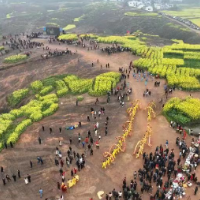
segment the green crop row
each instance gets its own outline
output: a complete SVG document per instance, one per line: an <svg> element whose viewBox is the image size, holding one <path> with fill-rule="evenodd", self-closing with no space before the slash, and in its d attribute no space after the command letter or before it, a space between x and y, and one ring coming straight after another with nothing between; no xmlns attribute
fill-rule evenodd
<svg viewBox="0 0 200 200"><path fill-rule="evenodd" d="M45 117L51 115L57 111L58 107L58 98L55 93L51 95L49 95L41 97L42 96L37 95L35 100L31 100L27 105L22 106L18 109L14 109L9 112L10 113L0 115L0 143L7 142L7 143L11 142L15 143L18 139L19 138L21 133L23 133L25 129L33 123L39 121Z"/></svg>
<svg viewBox="0 0 200 200"><path fill-rule="evenodd" d="M17 104L21 102L21 100L25 98L28 94L29 93L29 89L25 89L27 88L23 89L22 89L15 91L10 95L9 95L7 99L9 104L12 106L16 106Z"/></svg>
<svg viewBox="0 0 200 200"><path fill-rule="evenodd" d="M62 35L61 35L57 38L60 40L78 40L78 38L77 34L64 34Z"/></svg>
<svg viewBox="0 0 200 200"><path fill-rule="evenodd" d="M6 58L4 60L5 63L14 63L26 60L27 59L27 55L22 55L18 54L20 55L13 55Z"/></svg>
<svg viewBox="0 0 200 200"><path fill-rule="evenodd" d="M43 85L42 81L37 80L37 81L32 82L31 85L31 89L36 93L40 91L43 87Z"/></svg>
<svg viewBox="0 0 200 200"><path fill-rule="evenodd" d="M120 75L119 73L112 72L108 72L110 73L107 73L97 76L91 89L89 89L89 94L92 96L99 96L104 95L108 92L112 90L117 84L118 81L119 83Z"/></svg>
<svg viewBox="0 0 200 200"><path fill-rule="evenodd" d="M56 85L57 93L58 97L61 97L65 95L69 92L69 90L64 81L60 80L58 81L56 81Z"/></svg>
<svg viewBox="0 0 200 200"><path fill-rule="evenodd" d="M0 52L4 50L4 46L0 46Z"/></svg>
<svg viewBox="0 0 200 200"><path fill-rule="evenodd" d="M49 116L56 112L59 106L58 101L58 97L62 97L69 92L73 94L80 94L88 92L91 96L98 96L105 95L109 91L116 86L120 79L121 74L114 72L110 72L99 75L94 79L81 79L74 75L61 75L53 77L50 77L41 81L39 80L35 81L31 83L29 89L25 89L17 90L7 97L10 105L15 106L24 98L29 94L34 94L35 99L30 100L26 105L19 107L21 108L11 110L9 113L0 115L0 150L3 146L4 142L8 143L11 142L15 143L26 129L29 126L33 123L41 120L45 117ZM76 98L79 101L83 100L82 95ZM55 91L49 95L48 93Z"/></svg>
<svg viewBox="0 0 200 200"><path fill-rule="evenodd" d="M169 86L175 86L182 89L187 90L200 90L200 85L199 81L200 73L200 45L195 45L185 44L181 41L180 43L171 45L172 46L167 46L162 48L158 48L152 47L145 50L142 54L142 58L134 62L134 65L139 68L143 68L147 70L154 75L159 75L159 76L167 79Z"/></svg>

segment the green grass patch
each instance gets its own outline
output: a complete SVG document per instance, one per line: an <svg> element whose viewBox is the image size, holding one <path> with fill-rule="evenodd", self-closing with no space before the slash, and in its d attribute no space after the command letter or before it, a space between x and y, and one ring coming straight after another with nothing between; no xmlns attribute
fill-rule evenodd
<svg viewBox="0 0 200 200"><path fill-rule="evenodd" d="M196 7L194 8L187 8L175 11L162 11L165 13L172 16L176 16L187 19L193 17L193 18L198 17L200 17L200 7Z"/></svg>
<svg viewBox="0 0 200 200"><path fill-rule="evenodd" d="M61 35L57 38L60 40L78 40L78 38L77 34L64 34L62 35Z"/></svg>
<svg viewBox="0 0 200 200"><path fill-rule="evenodd" d="M76 25L74 24L68 24L67 26L62 29L66 31L69 30L76 28Z"/></svg>
<svg viewBox="0 0 200 200"><path fill-rule="evenodd" d="M200 18L196 18L198 19L191 19L189 20L195 24L200 27Z"/></svg>
<svg viewBox="0 0 200 200"><path fill-rule="evenodd" d="M154 17L159 15L157 13L143 12L138 13L140 12L127 12L123 14L126 16L147 16Z"/></svg>
<svg viewBox="0 0 200 200"><path fill-rule="evenodd" d="M81 16L77 18L74 18L74 22L78 22L82 20L84 20L82 19L86 16L84 15Z"/></svg>
<svg viewBox="0 0 200 200"><path fill-rule="evenodd" d="M6 18L9 19L12 17L13 13L10 13L6 15Z"/></svg>
<svg viewBox="0 0 200 200"><path fill-rule="evenodd" d="M22 55L18 54L20 55L13 55L6 58L4 60L5 63L15 63L26 60L28 57L26 55Z"/></svg>
<svg viewBox="0 0 200 200"><path fill-rule="evenodd" d="M0 52L4 50L4 46L0 46Z"/></svg>
<svg viewBox="0 0 200 200"><path fill-rule="evenodd" d="M29 126L35 122L39 121L45 117L49 116L55 113L59 107L58 101L60 97L64 97L66 95L70 93L75 95L79 94L88 93L93 96L99 96L104 95L113 88L114 88L119 81L120 77L120 73L114 72L107 72L109 73L104 73L98 76L93 79L82 79L74 75L65 74L49 77L43 80L37 80L31 83L29 87L24 89L18 90L14 92L7 98L9 102L13 107L19 104L24 98L29 96L30 101L25 105L18 108L13 109L8 113L0 115L0 151L3 147L4 142L10 142L16 143L20 136L26 129ZM77 96L77 101L81 101L85 98L82 96ZM47 94L51 92L51 94ZM35 95L31 94L35 93Z"/></svg>

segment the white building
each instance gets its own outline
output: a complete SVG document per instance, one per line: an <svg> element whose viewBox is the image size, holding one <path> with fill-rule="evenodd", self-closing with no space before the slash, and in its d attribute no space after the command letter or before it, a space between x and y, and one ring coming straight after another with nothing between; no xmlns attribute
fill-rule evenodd
<svg viewBox="0 0 200 200"><path fill-rule="evenodd" d="M154 5L155 9L160 10L161 8L161 4L157 4L155 3Z"/></svg>
<svg viewBox="0 0 200 200"><path fill-rule="evenodd" d="M142 2L138 1L129 1L128 4L129 7L133 7L138 8L140 5L141 8L144 7L144 4ZM142 6L143 7L141 7L141 6Z"/></svg>
<svg viewBox="0 0 200 200"><path fill-rule="evenodd" d="M151 6L149 6L145 8L146 11L153 12L153 7Z"/></svg>

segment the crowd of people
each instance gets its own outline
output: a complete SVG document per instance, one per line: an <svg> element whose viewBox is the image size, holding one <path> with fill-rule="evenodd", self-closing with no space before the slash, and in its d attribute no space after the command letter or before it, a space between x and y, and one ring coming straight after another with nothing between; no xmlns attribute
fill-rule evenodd
<svg viewBox="0 0 200 200"><path fill-rule="evenodd" d="M125 52L131 52L131 49L127 47L123 47L116 45L118 44L114 45L114 43L112 46L108 46L104 48L101 49L102 52L105 52L109 55L114 53Z"/></svg>
<svg viewBox="0 0 200 200"><path fill-rule="evenodd" d="M186 187L191 187L194 183L194 195L196 195L198 191L198 186L200 186L200 182L198 182L195 170L200 163L200 159L198 155L199 147L193 151L191 148L194 148L195 144L194 138L192 139L191 146L188 148L184 139L177 138L176 143L180 150L179 156L175 156L174 149L169 150L169 143L167 140L164 148L162 145L156 147L155 152L148 153L144 152L143 154L144 166L138 170L133 172L133 177L131 181L130 186L127 186L126 182L126 177L124 178L122 186L122 191L116 192L115 188L113 191L106 195L106 200L110 200L112 199L119 200L123 196L124 200L134 199L138 200L142 199L141 195L146 191L150 196L150 200L174 199L177 196L185 196L185 191L184 184L186 184ZM184 169L185 163L185 159L188 155L189 159L188 170ZM153 195L153 184L157 188L155 193ZM137 187L138 183L140 186L140 193ZM190 157L191 150L193 152L193 156ZM178 178L181 177L181 179Z"/></svg>
<svg viewBox="0 0 200 200"><path fill-rule="evenodd" d="M10 38L9 40L2 43L3 46L9 46L12 50L19 49L31 49L40 47L44 46L44 44L40 42L31 41L30 39L21 39L20 37L18 38Z"/></svg>
<svg viewBox="0 0 200 200"><path fill-rule="evenodd" d="M46 54L42 54L41 57L41 58L46 59L50 58L51 57L56 57L64 55L72 55L72 51L67 48L65 51L58 51L57 49L53 51L50 50L49 49L47 45L46 50L49 50ZM44 48L43 49L44 51Z"/></svg>
<svg viewBox="0 0 200 200"><path fill-rule="evenodd" d="M5 186L11 182L11 180L12 180L9 175L5 172L5 170L3 166L1 166L1 174L3 185ZM18 178L20 181L21 177L21 172L19 169L15 172L17 173L12 173L12 176L11 177L12 177L14 182L17 182ZM25 184L31 183L31 176L32 175L28 174L24 177ZM37 157L38 163L39 164L40 162L42 166L43 163L43 159L41 157ZM30 168L34 167L33 166L33 162L31 160L30 162Z"/></svg>
<svg viewBox="0 0 200 200"><path fill-rule="evenodd" d="M186 177L176 188L172 188L173 182L179 174L184 174L187 178L188 186L191 182L196 185L194 193L196 195L198 191L198 181L195 171L200 162L199 153L199 147L195 148L196 141L192 138L191 146L188 148L184 138L177 137L176 143L180 151L177 160L173 149L169 149L169 143L167 140L164 147L162 145L156 147L155 151L148 154L145 152L143 155L144 166L137 171L134 171L129 185L125 177L122 182L122 188L118 192L114 189L105 196L106 200L116 199L117 200L123 198L126 200L132 199L137 200L142 200L142 194L146 192L146 193L150 194L150 200L172 199L177 195L184 195L183 182L186 182ZM102 132L107 136L108 132L109 116L105 117L105 107L101 107L96 110L92 107L90 113L87 117L87 122L92 123L92 133L89 129L86 136L82 135L78 132L77 139L77 144L73 143L73 138L69 137L69 146L65 160L61 150L62 146L62 141L58 142L59 147L56 147L55 158L55 164L59 169L60 179L57 183L57 188L63 192L66 192L69 185L65 184L67 176L69 182L70 178L78 181L76 176L78 172L84 169L87 155L93 156L95 145L98 150L102 139ZM133 70L133 77L137 80L145 81L145 85L147 85L149 79L153 79L152 75L139 69L133 69L133 65L130 61L129 69L119 68L119 72L121 72L121 76L120 80L123 83L110 91L107 97L107 104L110 100L110 95L115 95L123 108L125 97L129 100L129 96L132 92L132 89L129 85L128 79L132 70ZM66 49L66 51L51 51L48 46L44 47L43 43L31 42L30 38L36 38L40 35L34 33L27 37L27 40L23 40L19 38L11 38L3 44L9 46L14 49L24 48L25 49L37 47L43 47L43 50L48 50L47 54L41 56L42 58L46 58L54 56L60 56L66 54L73 54L70 50ZM102 51L109 54L118 52L129 51L131 49L121 47L117 45L113 45L112 47L103 48ZM11 180L10 176L4 172L4 168L1 167L3 185L8 184ZM72 145L78 145L86 150L81 155L72 148ZM21 173L18 169L12 176L14 182L21 178ZM189 156L191 151L193 153L189 160L189 164L187 169L183 168L185 158ZM88 50L99 48L98 44L90 40ZM25 184L31 183L31 175L27 174L24 178ZM168 95L176 88L169 88L164 86L165 94ZM144 97L151 96L151 91L147 88L143 94ZM44 163L42 157L38 156L37 159L37 163L43 165ZM77 45L81 45L85 48L84 40L77 41ZM69 170L70 175L67 175L64 169L65 164ZM183 133L181 126L177 125L179 134ZM160 87L160 81L156 81L153 86ZM100 125L99 120L106 117L103 124L105 125ZM40 187L39 194L42 199L43 191ZM48 41L51 43L56 41L56 38L52 38ZM153 185L156 185L157 189L153 195ZM43 144L40 136L38 139L39 144ZM99 105L99 101L97 97L95 105ZM34 167L32 161L30 161L30 168ZM99 130L101 126L103 127L104 131L100 131ZM64 199L63 195L61 195L60 200ZM110 66L109 62L106 66L106 68ZM13 143L9 144L13 149ZM80 121L78 127L82 126ZM52 133L52 128L50 128L50 133ZM67 43L72 43L72 41L68 41ZM61 41L59 42L66 43L65 41ZM59 128L61 133L62 128ZM42 129L44 132L44 125Z"/></svg>

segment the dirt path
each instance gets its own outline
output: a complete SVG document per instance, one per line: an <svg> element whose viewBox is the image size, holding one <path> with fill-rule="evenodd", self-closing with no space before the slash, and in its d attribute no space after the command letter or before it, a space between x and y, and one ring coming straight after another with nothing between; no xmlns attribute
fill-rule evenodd
<svg viewBox="0 0 200 200"><path fill-rule="evenodd" d="M134 146L136 145L137 141L141 139L146 130L147 122L147 112L142 110L136 117L135 121L134 126L133 136L127 140L127 152L124 154L119 156L119 159L116 160L116 165L109 170L105 173L110 175L114 183L115 177L119 177L119 180L122 180L124 175L126 174L127 178L132 176L132 172L128 171L125 174L122 173L124 166L130 166L133 164L135 169L141 166L141 160L134 160L134 164L131 156L133 152ZM128 68L130 61L138 59L138 57L134 56L129 53L125 53L109 55L102 53L98 51L88 51L84 49L72 46L68 46L71 50L76 51L81 55L81 59L85 62L89 63L96 62L98 58L100 64L95 64L95 67L100 67L101 63L105 69L105 64L109 62L111 67L109 70L114 71L118 71L119 67ZM166 119L158 113L157 118L152 121L151 124L153 132L152 140L153 148L146 147L144 151L154 151L155 148L161 144L164 146L166 140L168 140L171 148L175 148L176 158L177 160L179 152L175 145L175 139L177 135L174 130L171 129ZM147 98L143 98L143 92L146 88L144 82L138 82L131 76L128 81L133 89L132 99L136 100L137 99L140 101L142 109L146 108L146 107L152 100L157 103L157 107L161 106L158 103L161 97L163 97L164 91L163 86L166 80L160 80L162 85L158 88L154 88L154 81L150 81L147 85L148 89L152 91L152 96ZM175 91L172 96L184 98L190 93L181 91ZM48 45L53 49L64 49L67 47L60 45ZM192 95L199 98L200 94L196 92ZM190 138L188 138L188 143L190 142ZM121 160L123 160L123 164L121 164ZM194 195L194 199L197 199ZM194 191L189 191L192 193ZM119 176L120 173L122 174Z"/></svg>

